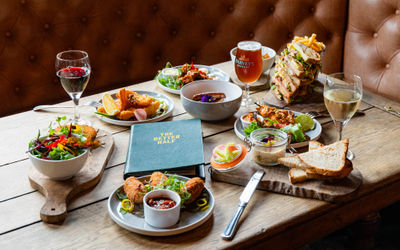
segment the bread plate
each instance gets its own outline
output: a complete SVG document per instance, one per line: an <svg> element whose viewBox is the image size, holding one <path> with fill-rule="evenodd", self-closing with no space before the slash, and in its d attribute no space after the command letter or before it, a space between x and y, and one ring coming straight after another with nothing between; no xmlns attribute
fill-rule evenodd
<svg viewBox="0 0 400 250"><path fill-rule="evenodd" d="M141 121L135 120L122 120L110 118L97 114L95 114L99 119L107 123L108 123L121 126L130 126L137 123L142 123L155 122L163 120L171 116L174 108L174 103L172 99L165 95L160 93L148 91L134 91L141 95L146 95L162 100L166 103L168 107L167 111L163 114L152 118ZM116 94L111 95L113 99L117 99ZM102 104L102 100L99 100L99 103Z"/></svg>
<svg viewBox="0 0 400 250"><path fill-rule="evenodd" d="M230 78L228 74L225 72L217 68L212 66L208 66L204 65L195 64L192 66L196 67L200 68L198 69L204 68L208 70L208 74L207 75L214 80L229 81ZM159 87L167 92L179 95L180 93L180 89L173 89L166 86L160 83L160 82L157 75L156 80L157 84ZM177 66L171 67L177 69L182 67L184 65L181 65ZM162 77L162 72L160 76Z"/></svg>
<svg viewBox="0 0 400 250"><path fill-rule="evenodd" d="M313 119L315 125L313 129L306 132L304 134L310 138L309 140L302 142L295 143L291 143L290 146L294 148L298 148L302 147L307 146L310 140L318 140L320 136L322 131L322 127L320 123L315 119ZM244 129L242 123L239 118L235 121L234 126L234 130L236 135L242 140L244 140L246 136L244 132ZM304 113L294 111L290 111L294 113L295 117L300 115Z"/></svg>
<svg viewBox="0 0 400 250"><path fill-rule="evenodd" d="M180 219L177 224L169 228L157 228L151 226L145 222L144 218L129 213L125 214L120 213L121 203L116 194L119 189L124 187L121 185L112 192L108 200L108 212L113 221L122 227L130 231L140 234L150 236L166 236L180 234L191 230L198 227L208 220L212 216L215 202L214 198L210 190L205 187L205 189L209 196L208 208L204 211L192 212L184 210L181 210ZM142 182L150 179L150 175L137 178ZM177 177L183 180L189 180L189 178L182 176Z"/></svg>

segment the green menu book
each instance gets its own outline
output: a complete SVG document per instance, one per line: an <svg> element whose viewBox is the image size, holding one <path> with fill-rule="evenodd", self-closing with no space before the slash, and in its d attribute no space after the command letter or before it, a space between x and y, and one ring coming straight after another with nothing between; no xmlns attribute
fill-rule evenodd
<svg viewBox="0 0 400 250"><path fill-rule="evenodd" d="M199 176L204 178L204 164L203 145L201 123L200 119L192 119L190 120L183 120L162 122L135 124L131 126L130 139L124 173L124 178L131 176L138 176L150 174L155 171L159 171L184 175L189 176Z"/></svg>

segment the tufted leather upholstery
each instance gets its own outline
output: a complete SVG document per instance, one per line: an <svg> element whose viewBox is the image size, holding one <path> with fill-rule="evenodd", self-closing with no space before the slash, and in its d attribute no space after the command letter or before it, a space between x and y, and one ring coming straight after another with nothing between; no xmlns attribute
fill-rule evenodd
<svg viewBox="0 0 400 250"><path fill-rule="evenodd" d="M344 65L344 70L361 76L365 88L395 100L400 101L400 0L388 0L384 1L380 0L350 0L349 7L348 29L346 35Z"/></svg>
<svg viewBox="0 0 400 250"><path fill-rule="evenodd" d="M69 99L59 83L55 73L54 64L56 52L69 49L80 49L88 51L92 67L92 74L84 95L95 93L151 79L168 61L176 65L192 61L196 63L211 64L229 60L229 50L241 40L254 39L269 47L279 50L296 35L308 35L314 32L328 46L323 61L325 73L339 71L341 67L347 5L346 0L304 0L300 1L284 0L202 0L185 1L181 0L156 1L122 0L74 0L64 1L42 0L0 1L0 95L1 101L0 112L1 116L29 109L36 105L53 103Z"/></svg>

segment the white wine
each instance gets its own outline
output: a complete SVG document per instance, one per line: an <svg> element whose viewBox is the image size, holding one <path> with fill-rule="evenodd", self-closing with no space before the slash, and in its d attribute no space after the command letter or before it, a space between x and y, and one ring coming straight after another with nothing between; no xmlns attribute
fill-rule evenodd
<svg viewBox="0 0 400 250"><path fill-rule="evenodd" d="M344 122L350 119L354 114L358 108L361 102L361 94L351 89L331 89L324 92L324 101L328 111L331 115L333 119L340 122Z"/></svg>

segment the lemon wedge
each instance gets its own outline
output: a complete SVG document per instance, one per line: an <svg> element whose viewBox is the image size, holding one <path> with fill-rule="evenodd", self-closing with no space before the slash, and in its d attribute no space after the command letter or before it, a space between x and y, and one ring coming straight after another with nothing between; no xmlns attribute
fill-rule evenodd
<svg viewBox="0 0 400 250"><path fill-rule="evenodd" d="M114 116L115 115L119 113L120 111L116 103L109 93L105 93L102 98L102 100L104 108L108 115Z"/></svg>

